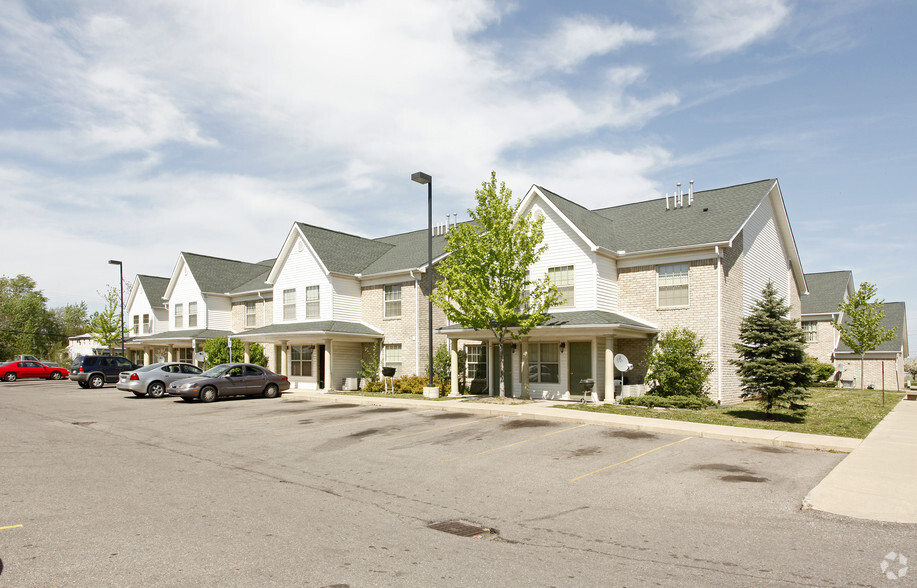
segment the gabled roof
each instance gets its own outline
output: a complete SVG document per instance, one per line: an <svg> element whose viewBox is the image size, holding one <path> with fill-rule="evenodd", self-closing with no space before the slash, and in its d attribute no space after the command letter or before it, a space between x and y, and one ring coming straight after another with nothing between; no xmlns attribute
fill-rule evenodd
<svg viewBox="0 0 917 588"><path fill-rule="evenodd" d="M380 338L383 334L381 330L360 322L325 320L318 320L293 323L278 323L254 329L247 330L238 334L233 338L257 338L264 335L322 335L327 334L367 336Z"/></svg>
<svg viewBox="0 0 917 588"><path fill-rule="evenodd" d="M769 179L737 186L694 192L692 205L688 206L686 193L684 206L675 208L671 198L667 210L666 199L662 198L598 209L591 211L540 186L535 187L596 245L611 251L624 251L631 253L710 244L729 243L762 201L775 186L776 180Z"/></svg>
<svg viewBox="0 0 917 588"><path fill-rule="evenodd" d="M297 222L296 225L307 240L321 261L329 272L353 275L361 272L366 267L378 259L391 249L392 245L354 235Z"/></svg>
<svg viewBox="0 0 917 588"><path fill-rule="evenodd" d="M906 315L906 306L904 302L883 302L883 308L885 315L882 322L882 329L888 329L897 328L896 333L896 337L890 341L884 342L876 348L875 352L898 352L903 350L905 358L908 354ZM852 353L852 350L842 342L839 342L837 353Z"/></svg>
<svg viewBox="0 0 917 588"><path fill-rule="evenodd" d="M152 308L160 308L164 307L163 297L169 282L169 278L155 276L141 275L137 275L140 283Z"/></svg>
<svg viewBox="0 0 917 588"><path fill-rule="evenodd" d="M185 252L181 252L180 256L193 276L202 293L221 294L231 293L241 285L248 285L270 270L274 260L267 260L255 263L251 263ZM171 290L172 284L170 279L170 285L166 292ZM181 264L176 265L176 273ZM173 280L177 276L173 271Z"/></svg>
<svg viewBox="0 0 917 588"><path fill-rule="evenodd" d="M853 285L853 277L850 269L841 271L810 273L805 274L809 294L801 297L801 307L803 315L814 314L834 314L839 312L837 307L845 300Z"/></svg>

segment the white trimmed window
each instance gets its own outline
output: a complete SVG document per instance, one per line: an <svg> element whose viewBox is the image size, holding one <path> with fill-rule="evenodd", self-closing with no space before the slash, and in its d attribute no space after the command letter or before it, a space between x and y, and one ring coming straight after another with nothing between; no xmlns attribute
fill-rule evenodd
<svg viewBox="0 0 917 588"><path fill-rule="evenodd" d="M319 318L321 314L320 303L320 290L319 286L307 286L305 293L305 318Z"/></svg>
<svg viewBox="0 0 917 588"><path fill-rule="evenodd" d="M133 318L133 323L132 334L136 336L140 334L140 315L134 315Z"/></svg>
<svg viewBox="0 0 917 588"><path fill-rule="evenodd" d="M189 363L193 363L193 348L176 348L176 353L177 361L182 362Z"/></svg>
<svg viewBox="0 0 917 588"><path fill-rule="evenodd" d="M465 347L466 355L466 375L468 379L483 379L487 377L486 367L487 365L486 346L478 345Z"/></svg>
<svg viewBox="0 0 917 588"><path fill-rule="evenodd" d="M197 302L188 302L188 327L197 327Z"/></svg>
<svg viewBox="0 0 917 588"><path fill-rule="evenodd" d="M395 318L400 317L402 313L401 304L401 293L402 289L400 284L398 285L392 285L384 286L384 318Z"/></svg>
<svg viewBox="0 0 917 588"><path fill-rule="evenodd" d="M256 326L256 303L253 301L246 301L245 304L245 328L252 328Z"/></svg>
<svg viewBox="0 0 917 588"><path fill-rule="evenodd" d="M149 314L144 314L143 317L143 333L146 334L150 334L150 319Z"/></svg>
<svg viewBox="0 0 917 588"><path fill-rule="evenodd" d="M291 348L291 376L312 377L312 369L313 345L303 346L293 345Z"/></svg>
<svg viewBox="0 0 917 588"><path fill-rule="evenodd" d="M538 343L529 345L529 381L537 383L559 383L559 343Z"/></svg>
<svg viewBox="0 0 917 588"><path fill-rule="evenodd" d="M810 343L818 341L817 321L802 321L802 327L805 337L805 342Z"/></svg>
<svg viewBox="0 0 917 588"><path fill-rule="evenodd" d="M283 291L283 320L296 320L296 308L295 289L288 289Z"/></svg>
<svg viewBox="0 0 917 588"><path fill-rule="evenodd" d="M563 297L563 301L555 306L560 307L574 306L574 266L562 266L548 269L548 278L558 289Z"/></svg>
<svg viewBox="0 0 917 588"><path fill-rule="evenodd" d="M402 363L402 344L385 344L383 347L383 367L393 367L400 368Z"/></svg>
<svg viewBox="0 0 917 588"><path fill-rule="evenodd" d="M684 263L657 266L657 278L658 294L657 303L658 307L665 307L688 306L689 302L689 263Z"/></svg>
<svg viewBox="0 0 917 588"><path fill-rule="evenodd" d="M183 304L179 303L175 305L173 311L175 329L179 329L183 328L184 321L183 310Z"/></svg>

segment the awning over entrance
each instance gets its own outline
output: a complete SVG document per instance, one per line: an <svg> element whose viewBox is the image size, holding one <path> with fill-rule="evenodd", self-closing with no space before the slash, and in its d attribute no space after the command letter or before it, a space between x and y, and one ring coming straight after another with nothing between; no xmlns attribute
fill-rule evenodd
<svg viewBox="0 0 917 588"><path fill-rule="evenodd" d="M188 330L167 331L162 333L133 337L125 341L125 346L134 347L169 346L185 346L190 347L193 342L202 342L213 338L232 337L235 335L230 331L219 330L211 329L192 329Z"/></svg>
<svg viewBox="0 0 917 588"><path fill-rule="evenodd" d="M550 314L548 319L530 332L529 337L546 330L560 329L586 331L596 331L610 334L613 330L616 335L622 336L629 333L636 336L659 333L659 327L649 322L622 313L594 310L558 312ZM456 336L472 338L487 337L488 331L477 331L465 328L460 325L450 325L436 330L452 338Z"/></svg>
<svg viewBox="0 0 917 588"><path fill-rule="evenodd" d="M343 321L308 321L304 322L275 324L234 334L233 338L245 341L272 342L282 340L305 339L334 339L343 338L369 341L381 339L383 335L382 331L363 323Z"/></svg>

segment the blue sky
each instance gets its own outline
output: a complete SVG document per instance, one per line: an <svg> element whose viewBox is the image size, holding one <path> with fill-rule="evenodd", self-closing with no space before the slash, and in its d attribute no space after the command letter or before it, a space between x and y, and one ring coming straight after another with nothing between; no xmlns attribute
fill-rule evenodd
<svg viewBox="0 0 917 588"><path fill-rule="evenodd" d="M408 0L335 2L196 0L141 2L0 0L0 199L5 227L0 233L0 274L33 276L54 306L84 300L95 310L103 304L97 292L118 279L110 258L123 259L126 274L170 275L180 250L252 261L275 257L294 219L372 237L424 227L426 190L409 179L419 169L434 176L434 221L456 211L463 220L474 191L493 169L520 198L534 182L591 208L657 197L692 179L698 191L775 177L780 181L805 272L851 269L857 282L876 282L881 299L908 302L910 332L917 333L914 220L917 216L917 131L916 4L907 1L649 0L642 2L421 2Z"/></svg>

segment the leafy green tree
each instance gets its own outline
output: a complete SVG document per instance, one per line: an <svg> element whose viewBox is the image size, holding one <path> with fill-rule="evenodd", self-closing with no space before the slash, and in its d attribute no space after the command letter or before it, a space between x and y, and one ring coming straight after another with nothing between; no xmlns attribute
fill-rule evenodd
<svg viewBox="0 0 917 588"><path fill-rule="evenodd" d="M807 388L812 384L813 368L805 353L805 334L794 320L788 317L789 309L784 298L780 298L772 282L768 282L762 292L762 298L756 302L752 313L743 319L740 326L740 342L734 345L741 359L729 361L736 366L742 383L742 398L757 398L765 412L770 413L776 406L802 412L807 408L804 402L809 396Z"/></svg>
<svg viewBox="0 0 917 588"><path fill-rule="evenodd" d="M230 357L229 343L227 337L223 337L206 340L202 347L204 352L207 354L206 365L210 367L225 363L244 362L244 343L235 339L232 346L232 352ZM266 366L267 361L264 355L264 350L262 345L258 343L251 343L249 348L250 356L250 363L256 364L262 366Z"/></svg>
<svg viewBox="0 0 917 588"><path fill-rule="evenodd" d="M865 388L863 375L865 358L866 353L874 350L882 343L893 340L896 336L896 328L888 329L883 328L882 324L885 314L883 307L884 300L870 302L876 296L877 290L875 285L864 281L853 295L840 304L837 309L845 315L842 324L835 321L831 323L839 332L842 342L850 348L855 354L859 355L861 360L860 381L861 390Z"/></svg>
<svg viewBox="0 0 917 588"><path fill-rule="evenodd" d="M90 327L94 338L103 347L108 349L111 354L117 348L120 352L122 337L127 337L127 331L121 321L121 313L119 293L118 289L109 285L103 297L105 305L102 311L94 313L90 319Z"/></svg>
<svg viewBox="0 0 917 588"><path fill-rule="evenodd" d="M562 295L546 276L537 280L531 280L528 271L548 247L543 242L543 217L535 218L518 214L520 201L511 202L512 192L501 182L498 186L496 174L492 172L490 182L484 182L476 193L477 207L468 210L472 222L460 224L447 234L445 249L449 255L436 267L441 279L432 295L434 301L444 312L449 321L479 331L490 331L497 340L499 353L499 395L505 397L503 349L506 337L517 339L548 318L545 311L562 301Z"/></svg>
<svg viewBox="0 0 917 588"><path fill-rule="evenodd" d="M16 354L31 354L41 357L46 357L53 346L54 341L60 338L52 314L46 309L47 299L36 287L36 282L28 276L20 274L13 278L0 275L0 359L9 358Z"/></svg>
<svg viewBox="0 0 917 588"><path fill-rule="evenodd" d="M364 347L363 357L361 359L361 370L358 372L360 377L371 382L376 382L379 378L381 362L382 361L378 342L374 342L371 349Z"/></svg>
<svg viewBox="0 0 917 588"><path fill-rule="evenodd" d="M690 329L676 328L659 335L645 362L648 372L647 378L650 383L649 394L666 397L671 396L704 396L709 388L708 379L713 369L713 363L710 354L702 351L704 339Z"/></svg>
<svg viewBox="0 0 917 588"><path fill-rule="evenodd" d="M910 374L912 378L917 379L917 357L913 357L905 360L904 365L904 370Z"/></svg>
<svg viewBox="0 0 917 588"><path fill-rule="evenodd" d="M446 382L450 382L451 378L451 354L446 344L441 344L434 353L433 364L434 368L433 375L441 381ZM460 350L458 353L458 365L459 389L464 390L466 384L465 379L466 352ZM429 376L428 368L425 375Z"/></svg>

